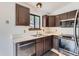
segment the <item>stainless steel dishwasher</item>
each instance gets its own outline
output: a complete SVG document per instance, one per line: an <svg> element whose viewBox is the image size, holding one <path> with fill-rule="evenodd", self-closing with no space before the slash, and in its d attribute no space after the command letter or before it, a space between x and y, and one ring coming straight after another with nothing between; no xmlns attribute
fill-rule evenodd
<svg viewBox="0 0 79 59"><path fill-rule="evenodd" d="M34 56L35 54L35 40L30 40L32 41L27 41L16 43L16 56Z"/></svg>

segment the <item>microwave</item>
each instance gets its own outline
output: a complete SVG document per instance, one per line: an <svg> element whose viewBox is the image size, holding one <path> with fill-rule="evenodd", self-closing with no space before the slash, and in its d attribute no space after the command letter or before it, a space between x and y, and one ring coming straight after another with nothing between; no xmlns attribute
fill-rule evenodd
<svg viewBox="0 0 79 59"><path fill-rule="evenodd" d="M74 21L75 19L73 17L72 19L60 20L60 27L74 27Z"/></svg>

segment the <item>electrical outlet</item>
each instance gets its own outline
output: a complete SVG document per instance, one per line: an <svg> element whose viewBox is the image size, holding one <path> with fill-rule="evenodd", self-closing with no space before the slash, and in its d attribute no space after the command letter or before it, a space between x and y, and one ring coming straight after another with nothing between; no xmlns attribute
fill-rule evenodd
<svg viewBox="0 0 79 59"><path fill-rule="evenodd" d="M6 24L9 24L9 20L6 20Z"/></svg>
<svg viewBox="0 0 79 59"><path fill-rule="evenodd" d="M57 28L56 31L57 33Z"/></svg>
<svg viewBox="0 0 79 59"><path fill-rule="evenodd" d="M26 30L24 30L24 33L26 33Z"/></svg>

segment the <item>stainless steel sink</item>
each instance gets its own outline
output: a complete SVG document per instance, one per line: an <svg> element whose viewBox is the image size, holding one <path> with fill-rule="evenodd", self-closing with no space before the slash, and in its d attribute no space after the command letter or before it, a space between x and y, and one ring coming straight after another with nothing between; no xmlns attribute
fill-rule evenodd
<svg viewBox="0 0 79 59"><path fill-rule="evenodd" d="M45 36L42 34L36 34L31 36L38 37Z"/></svg>

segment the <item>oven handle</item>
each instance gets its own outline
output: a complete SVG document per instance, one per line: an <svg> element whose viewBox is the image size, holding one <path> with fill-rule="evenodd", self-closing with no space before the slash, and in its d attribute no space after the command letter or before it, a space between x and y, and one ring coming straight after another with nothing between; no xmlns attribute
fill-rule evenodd
<svg viewBox="0 0 79 59"><path fill-rule="evenodd" d="M21 47L26 46L31 44L35 44L35 42L29 42L31 43L27 43L22 45L18 44L18 47Z"/></svg>

